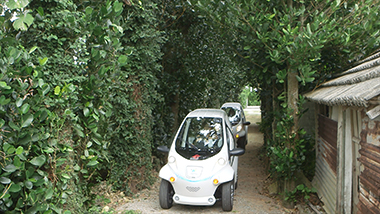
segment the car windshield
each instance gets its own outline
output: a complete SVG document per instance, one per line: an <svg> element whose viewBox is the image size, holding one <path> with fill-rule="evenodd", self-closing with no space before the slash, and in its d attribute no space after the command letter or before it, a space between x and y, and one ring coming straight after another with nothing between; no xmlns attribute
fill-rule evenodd
<svg viewBox="0 0 380 214"><path fill-rule="evenodd" d="M223 145L222 118L200 117L188 117L185 121L180 131L175 143L177 153L187 159L196 160L203 160L213 156L218 153L221 149Z"/></svg>
<svg viewBox="0 0 380 214"><path fill-rule="evenodd" d="M230 121L232 125L236 125L240 122L242 118L241 117L241 112L239 108L229 107L222 107L222 111L223 110L227 113L229 120Z"/></svg>

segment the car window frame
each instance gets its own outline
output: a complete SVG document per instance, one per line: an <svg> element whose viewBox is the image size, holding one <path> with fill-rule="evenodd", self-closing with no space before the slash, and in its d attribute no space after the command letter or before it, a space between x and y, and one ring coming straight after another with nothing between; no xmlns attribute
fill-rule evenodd
<svg viewBox="0 0 380 214"><path fill-rule="evenodd" d="M176 153L186 159L190 159L192 157L187 155L185 149L189 149L190 152L190 148L188 143L192 143L193 142L189 142L189 134L191 129L194 122L194 118L198 118L199 117L195 117L191 116L193 117L186 117L180 127L177 134L175 140L172 142L175 144L174 147L176 151ZM225 123L224 119L220 117L209 117L205 116L207 117L200 117L203 119L209 119L211 118L216 119L220 119L221 131L220 129L222 136L221 143L222 143L220 147L218 146L215 151L217 151L216 153L209 156L205 156L206 158L204 159L207 159L212 157L219 153L222 149L225 143L227 143L229 147L229 142L225 142L223 136L226 129L223 130L223 123ZM199 151L194 151L194 153L201 153L206 151L197 150Z"/></svg>
<svg viewBox="0 0 380 214"><path fill-rule="evenodd" d="M231 150L235 148L236 148L236 143L234 137L233 132L230 127L226 124L225 124L227 132L226 130L226 139L228 140L227 145L228 145L228 149ZM233 148L231 148L231 139L233 142Z"/></svg>

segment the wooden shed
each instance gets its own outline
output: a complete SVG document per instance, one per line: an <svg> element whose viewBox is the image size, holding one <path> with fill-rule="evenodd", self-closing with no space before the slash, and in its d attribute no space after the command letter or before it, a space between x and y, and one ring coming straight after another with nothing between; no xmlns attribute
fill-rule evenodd
<svg viewBox="0 0 380 214"><path fill-rule="evenodd" d="M318 190L318 194L323 202L325 210L329 213L364 213L380 213L380 52L363 60L356 66L342 73L335 78L323 84L315 90L306 94L306 98L316 103L315 127L316 139L316 172L313 181L314 187Z"/></svg>

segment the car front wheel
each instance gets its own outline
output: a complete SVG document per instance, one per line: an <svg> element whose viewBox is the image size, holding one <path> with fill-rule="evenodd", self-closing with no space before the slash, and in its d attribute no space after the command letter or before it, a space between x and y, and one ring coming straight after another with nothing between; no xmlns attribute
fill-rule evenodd
<svg viewBox="0 0 380 214"><path fill-rule="evenodd" d="M159 196L159 200L161 208L166 209L168 209L172 207L173 203L173 199L174 191L172 185L167 181L163 179L162 180L160 185Z"/></svg>
<svg viewBox="0 0 380 214"><path fill-rule="evenodd" d="M233 207L233 203L234 189L234 181L231 181L224 184L223 183L222 190L222 207L223 211L231 211Z"/></svg>

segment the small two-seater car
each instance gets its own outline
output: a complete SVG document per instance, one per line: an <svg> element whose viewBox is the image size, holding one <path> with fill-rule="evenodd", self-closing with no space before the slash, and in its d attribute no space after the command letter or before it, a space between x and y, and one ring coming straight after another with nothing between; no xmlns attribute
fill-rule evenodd
<svg viewBox="0 0 380 214"><path fill-rule="evenodd" d="M185 118L179 128L170 147L164 146L159 146L158 150L162 152L168 153L168 163L160 169L159 176L162 179L159 192L159 202L161 207L165 209L171 208L173 204L209 206L214 205L217 200L221 200L223 211L231 211L233 207L233 203L234 191L237 185L238 173L238 156L243 155L245 150L241 148L237 148L231 125L227 115L222 109L198 109L189 113Z"/></svg>
<svg viewBox="0 0 380 214"><path fill-rule="evenodd" d="M225 111L227 114L232 125L232 130L236 138L238 139L237 142L238 147L241 148L245 149L246 146L248 141L247 142L248 136L248 125L250 125L250 121L246 121L246 119L243 108L241 104L237 102L227 102L222 105L221 109Z"/></svg>

